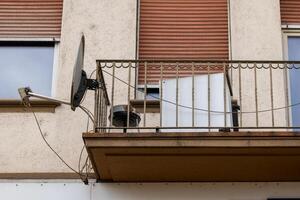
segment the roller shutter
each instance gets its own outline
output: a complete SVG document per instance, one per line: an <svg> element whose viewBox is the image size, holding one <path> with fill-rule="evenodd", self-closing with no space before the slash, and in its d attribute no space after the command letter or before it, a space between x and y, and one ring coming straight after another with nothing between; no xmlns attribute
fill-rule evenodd
<svg viewBox="0 0 300 200"><path fill-rule="evenodd" d="M140 0L140 16L139 39L139 59L170 59L217 60L224 60L228 59L229 50L228 43L228 17L227 0ZM158 82L158 78L159 70L154 68L149 67L147 70L147 82ZM139 66L139 81L141 84L144 80L144 66ZM164 74L174 74L174 68L172 69L164 69Z"/></svg>
<svg viewBox="0 0 300 200"><path fill-rule="evenodd" d="M281 12L281 16L282 24L300 24L300 1L298 0L280 0Z"/></svg>
<svg viewBox="0 0 300 200"><path fill-rule="evenodd" d="M0 0L0 37L5 38L22 37L20 38L37 37L47 38L60 37L61 29L61 25L63 4L63 0Z"/></svg>

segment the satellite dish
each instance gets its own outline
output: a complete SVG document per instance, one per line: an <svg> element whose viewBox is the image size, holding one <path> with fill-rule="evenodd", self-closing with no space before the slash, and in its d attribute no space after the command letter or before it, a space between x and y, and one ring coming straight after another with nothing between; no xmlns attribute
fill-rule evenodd
<svg viewBox="0 0 300 200"><path fill-rule="evenodd" d="M87 89L88 90L96 90L100 85L98 81L94 79L88 79L86 73L83 69L84 57L84 52L85 40L83 35L81 39L74 68L73 75L71 93L71 104L69 101L65 101L46 96L34 93L29 87L23 87L18 89L21 99L23 104L28 107L30 106L30 102L29 98L31 97L35 97L40 99L44 99L52 102L56 102L68 105L70 105L72 110L75 111L76 107L80 106L81 101ZM89 112L84 109L82 109L90 118L93 122L93 117L91 116Z"/></svg>
<svg viewBox="0 0 300 200"><path fill-rule="evenodd" d="M74 110L79 106L80 102L84 96L85 90L84 88L80 88L80 85L83 85L83 76L87 77L86 76L86 73L83 71L84 57L85 39L83 35L82 35L78 50L76 59L73 71L73 76L71 90L71 109Z"/></svg>
<svg viewBox="0 0 300 200"><path fill-rule="evenodd" d="M93 79L88 79L86 73L83 69L84 61L85 38L83 34L82 35L78 50L77 55L76 61L74 66L72 83L71 92L71 108L74 112L77 106L79 106L84 95L87 89L95 90L99 85L97 81Z"/></svg>

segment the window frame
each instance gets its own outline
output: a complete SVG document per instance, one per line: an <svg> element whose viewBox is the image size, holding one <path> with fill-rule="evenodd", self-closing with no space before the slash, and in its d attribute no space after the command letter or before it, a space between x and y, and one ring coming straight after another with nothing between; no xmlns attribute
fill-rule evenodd
<svg viewBox="0 0 300 200"><path fill-rule="evenodd" d="M143 100L144 98L144 94L146 91L146 100L155 100L159 100L159 97L156 99L157 98L152 99L148 97L148 93L152 93L152 94L155 92L150 92L148 91L153 91L157 90L156 91L155 93L159 95L158 96L160 96L160 89L159 85L149 85L151 84L147 85L147 89L145 92L145 88L144 85L139 85L135 88L137 89L136 94L136 99L139 100Z"/></svg>
<svg viewBox="0 0 300 200"><path fill-rule="evenodd" d="M283 56L283 60L289 61L288 42L288 38L291 37L299 37L300 39L300 25L291 25L293 26L286 25L282 25L282 36ZM287 84L288 92L288 105L290 105L292 104L291 99L291 94L290 79L290 75L288 72L286 77L283 78L286 80L284 80L288 85ZM289 121L289 126L293 126L293 121L292 108L288 109L288 115L290 120Z"/></svg>

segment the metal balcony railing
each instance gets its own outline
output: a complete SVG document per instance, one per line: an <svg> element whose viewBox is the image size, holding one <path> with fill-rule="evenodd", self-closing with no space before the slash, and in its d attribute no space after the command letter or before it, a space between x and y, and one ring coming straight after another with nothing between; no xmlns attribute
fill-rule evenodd
<svg viewBox="0 0 300 200"><path fill-rule="evenodd" d="M95 132L136 131L176 132L217 131L261 131L265 130L280 131L294 131L300 128L298 117L300 118L300 98L296 91L298 82L296 76L300 77L300 61L216 61L210 60L206 61L192 60L97 60L97 78L101 86L96 92L95 99Z"/></svg>

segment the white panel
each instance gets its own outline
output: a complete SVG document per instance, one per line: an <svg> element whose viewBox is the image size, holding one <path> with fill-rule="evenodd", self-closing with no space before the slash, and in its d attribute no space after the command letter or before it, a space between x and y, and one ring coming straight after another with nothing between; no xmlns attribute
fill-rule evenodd
<svg viewBox="0 0 300 200"><path fill-rule="evenodd" d="M4 200L90 200L90 186L87 186L82 183L0 183L0 198Z"/></svg>
<svg viewBox="0 0 300 200"><path fill-rule="evenodd" d="M226 97L226 112L231 112L231 99L229 89L227 83L225 86L226 94L224 95L224 79L223 73L210 74L210 126L221 127L225 127L224 103L224 96ZM194 77L195 84L194 89L194 97L195 95L194 103L195 107L194 122L196 127L209 127L208 112L208 75L198 75ZM192 77L187 77L183 78L178 78L178 127L192 127ZM176 127L176 79L163 80L163 99L165 100L162 104L162 123L163 127ZM232 121L231 114L227 114L226 126L232 126ZM209 131L206 129L188 129L191 131ZM163 130L166 131L176 131L174 130ZM188 131L179 129L178 131Z"/></svg>
<svg viewBox="0 0 300 200"><path fill-rule="evenodd" d="M299 181L294 183L140 183L132 184L124 183L118 184L108 183L96 184L93 188L93 200L266 200L270 197L300 197L300 185Z"/></svg>
<svg viewBox="0 0 300 200"><path fill-rule="evenodd" d="M41 180L29 180L26 182L3 182L0 183L0 199L7 200L184 200L255 200L265 200L270 197L279 197L300 198L300 183L298 182L254 183L182 183L91 183L87 186L80 182L57 182L39 183Z"/></svg>

